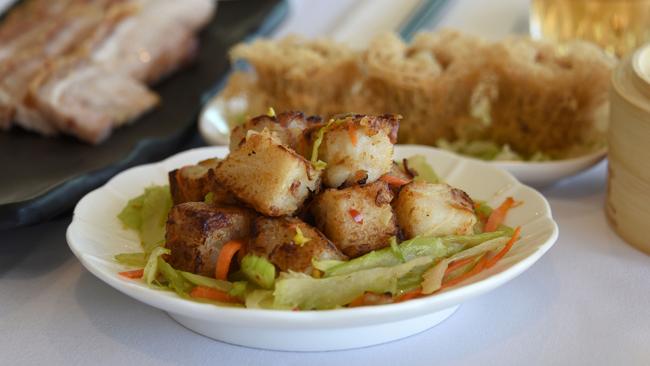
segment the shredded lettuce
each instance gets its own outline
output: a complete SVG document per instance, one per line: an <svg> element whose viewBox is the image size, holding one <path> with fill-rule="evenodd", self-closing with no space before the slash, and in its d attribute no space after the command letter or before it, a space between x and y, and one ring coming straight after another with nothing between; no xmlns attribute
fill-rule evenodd
<svg viewBox="0 0 650 366"><path fill-rule="evenodd" d="M247 281L235 281L237 282L233 282L231 288L227 291L229 295L236 297L238 297L244 299L249 291L249 286Z"/></svg>
<svg viewBox="0 0 650 366"><path fill-rule="evenodd" d="M274 299L273 291L257 289L252 291L246 295L245 302L246 308L259 309L291 310L291 307L284 305L275 304Z"/></svg>
<svg viewBox="0 0 650 366"><path fill-rule="evenodd" d="M153 249L144 268L143 275L144 280L148 285L152 285L153 282L156 278L158 274L159 269L158 268L158 257L166 254L170 254L170 250L166 248L160 246Z"/></svg>
<svg viewBox="0 0 650 366"><path fill-rule="evenodd" d="M454 243L463 244L466 248L475 246L484 242L497 238L507 236L511 236L511 229L507 230L499 228L499 230L492 232L486 232L478 234L470 235L451 235L439 238L445 243Z"/></svg>
<svg viewBox="0 0 650 366"><path fill-rule="evenodd" d="M216 289L222 291L227 292L231 290L233 286L230 282L221 280L192 273L183 271L178 271L187 281L196 286L201 286Z"/></svg>
<svg viewBox="0 0 650 366"><path fill-rule="evenodd" d="M124 226L137 231L139 235L141 243L145 253L149 253L157 246L164 242L165 236L165 226L168 214L172 206L171 194L168 186L152 186L145 189L143 194L130 200L118 216Z"/></svg>
<svg viewBox="0 0 650 366"><path fill-rule="evenodd" d="M417 154L419 155L414 155L406 159L408 167L409 172L415 174L414 181L422 181L435 184L440 182L439 178L432 167L428 163L425 156Z"/></svg>
<svg viewBox="0 0 650 366"><path fill-rule="evenodd" d="M423 274L422 289L422 293L427 294L433 293L441 288L444 275L450 263L454 261L467 258L494 250L504 245L508 242L509 238L504 236L489 240L483 243L460 252L446 259L442 260Z"/></svg>
<svg viewBox="0 0 650 366"><path fill-rule="evenodd" d="M142 209L144 202L144 194L143 194L130 200L129 200L127 204L123 209L118 216L119 219L125 227L134 230L139 231L142 225Z"/></svg>
<svg viewBox="0 0 650 366"><path fill-rule="evenodd" d="M419 236L405 241L397 245L397 249L390 247L368 253L364 255L348 261L312 261L314 267L324 272L324 277L334 276L348 274L360 270L378 267L393 266L402 263L402 259L408 261L421 256L429 256L435 259L442 258L455 254L465 249L495 238L506 236L508 232L503 230L493 232L470 235L453 235L442 237Z"/></svg>
<svg viewBox="0 0 650 366"><path fill-rule="evenodd" d="M426 265L415 267L410 271L398 280L397 285L397 293L394 295L398 296L407 292L414 290L420 286L422 282L422 276L431 266L430 264Z"/></svg>
<svg viewBox="0 0 650 366"><path fill-rule="evenodd" d="M185 298L189 297L188 293L194 286L189 282L177 271L160 256L157 258L158 264L158 269L160 274L164 278L168 288L172 289L174 291L180 296Z"/></svg>
<svg viewBox="0 0 650 366"><path fill-rule="evenodd" d="M551 160L551 157L541 152L537 152L527 158L511 149L511 147L507 144L500 145L493 141L481 140L469 141L461 139L451 142L444 139L440 139L436 141L436 146L442 149L484 160L495 161L525 161L538 162Z"/></svg>
<svg viewBox="0 0 650 366"><path fill-rule="evenodd" d="M125 265L130 266L142 268L146 265L147 261L147 257L146 253L123 253L115 255L114 257L117 262Z"/></svg>
<svg viewBox="0 0 650 366"><path fill-rule="evenodd" d="M480 215L486 218L490 216L493 210L485 201L475 200L474 199L475 207L475 212Z"/></svg>
<svg viewBox="0 0 650 366"><path fill-rule="evenodd" d="M392 236L389 240L390 247L392 252L402 263L407 261L406 260L402 252L397 243L396 237Z"/></svg>
<svg viewBox="0 0 650 366"><path fill-rule="evenodd" d="M346 261L338 260L324 260L320 261L315 259L316 258L312 258L312 266L316 269L322 272L326 272L332 268L339 265L346 263Z"/></svg>
<svg viewBox="0 0 650 366"><path fill-rule="evenodd" d="M264 289L272 289L274 285L276 273L275 266L265 258L251 254L247 254L242 260L240 265L242 271L248 279Z"/></svg>
<svg viewBox="0 0 650 366"><path fill-rule="evenodd" d="M379 267L395 266L403 262L400 256L396 256L394 251L390 246L383 249L371 252L364 255L325 270L325 277L338 276L353 273L357 271ZM431 237L416 237L416 238L403 242L398 246L402 258L407 261L423 256L429 256L433 258L439 258L448 256L463 249L464 245L452 243L448 245L442 242L439 238Z"/></svg>
<svg viewBox="0 0 650 366"><path fill-rule="evenodd" d="M378 293L398 293L398 279L409 273L414 268L431 264L433 257L426 256L414 259L405 263L389 267L382 267L360 270L343 275L317 279L302 273L291 272L287 273L282 273L280 278L276 281L274 295L274 307L287 306L292 308L309 309L329 309L347 304L367 291Z"/></svg>

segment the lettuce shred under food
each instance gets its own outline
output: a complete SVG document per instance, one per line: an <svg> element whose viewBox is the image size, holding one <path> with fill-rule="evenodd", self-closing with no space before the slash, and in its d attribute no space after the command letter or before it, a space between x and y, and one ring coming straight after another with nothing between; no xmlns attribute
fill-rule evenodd
<svg viewBox="0 0 650 366"><path fill-rule="evenodd" d="M181 276L182 276L193 285L198 286L206 287L216 289L225 292L229 292L233 286L230 282L221 280L192 273L183 271L178 271Z"/></svg>
<svg viewBox="0 0 650 366"><path fill-rule="evenodd" d="M426 256L414 259L405 263L389 267L381 267L358 271L344 275L318 279L301 273L290 272L281 274L280 278L276 281L274 295L274 306L284 306L308 310L313 309L330 309L347 304L366 292L385 293L397 294L398 279L410 272L413 268L430 264L434 258Z"/></svg>
<svg viewBox="0 0 650 366"><path fill-rule="evenodd" d="M266 258L250 254L247 254L242 260L240 266L242 271L250 281L263 288L268 289L272 289L275 281L276 269L274 265Z"/></svg>
<svg viewBox="0 0 650 366"><path fill-rule="evenodd" d="M146 253L122 253L115 256L115 260L119 263L124 265L142 268L146 265L147 261L147 257Z"/></svg>
<svg viewBox="0 0 650 366"><path fill-rule="evenodd" d="M505 245L508 241L509 237L505 236L489 240L485 242L456 254L448 258L442 260L423 274L422 289L422 294L430 294L440 289L441 288L444 275L450 263L454 261L463 259L489 252Z"/></svg>
<svg viewBox="0 0 650 366"><path fill-rule="evenodd" d="M166 254L170 254L170 250L163 247L156 247L151 252L144 268L143 274L143 278L148 285L152 285L158 274L158 257Z"/></svg>
<svg viewBox="0 0 650 366"><path fill-rule="evenodd" d="M152 186L145 189L143 194L130 200L118 216L123 225L138 232L143 249L145 253L150 253L157 246L164 242L165 236L165 225L168 214L172 206L172 200L170 191L168 186Z"/></svg>
<svg viewBox="0 0 650 366"><path fill-rule="evenodd" d="M322 263L318 261L314 261L314 267L324 272L324 277L334 276L348 274L357 271L371 268L393 266L402 263L402 259L408 261L421 256L429 256L435 259L447 257L457 253L467 248L477 245L487 240L501 237L506 235L506 231L495 231L495 232L472 235L460 236L455 235L443 237L430 237L422 236L407 240L397 245L400 255L396 255L394 247L389 247L368 253L364 255L348 261L325 261Z"/></svg>
<svg viewBox="0 0 650 366"><path fill-rule="evenodd" d="M417 154L410 157L406 159L406 162L409 172L415 174L414 181L422 181L436 184L441 182L435 171L427 161L425 156ZM399 162L400 167L403 169L405 168L403 162Z"/></svg>
<svg viewBox="0 0 650 366"><path fill-rule="evenodd" d="M160 275L164 278L165 282L164 282L167 287L174 291L180 296L185 298L189 298L189 293L194 286L194 285L190 283L176 270L169 264L160 256L158 258L158 267Z"/></svg>

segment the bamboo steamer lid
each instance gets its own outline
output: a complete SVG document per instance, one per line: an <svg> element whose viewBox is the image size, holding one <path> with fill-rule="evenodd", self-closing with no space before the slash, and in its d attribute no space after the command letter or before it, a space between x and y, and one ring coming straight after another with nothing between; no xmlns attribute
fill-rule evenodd
<svg viewBox="0 0 650 366"><path fill-rule="evenodd" d="M610 103L610 123L608 135L609 157L608 182L606 213L615 231L627 242L650 254L650 43L639 50L619 64L612 76L612 83Z"/></svg>

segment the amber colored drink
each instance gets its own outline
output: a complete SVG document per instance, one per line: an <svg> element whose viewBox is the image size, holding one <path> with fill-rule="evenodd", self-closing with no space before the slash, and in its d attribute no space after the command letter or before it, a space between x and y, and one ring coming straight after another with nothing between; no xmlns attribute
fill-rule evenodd
<svg viewBox="0 0 650 366"><path fill-rule="evenodd" d="M595 42L600 45L609 53L620 57L630 52L639 46L650 41L650 0L531 0L530 21L530 30L532 37L557 41L563 41L573 39L582 39Z"/></svg>

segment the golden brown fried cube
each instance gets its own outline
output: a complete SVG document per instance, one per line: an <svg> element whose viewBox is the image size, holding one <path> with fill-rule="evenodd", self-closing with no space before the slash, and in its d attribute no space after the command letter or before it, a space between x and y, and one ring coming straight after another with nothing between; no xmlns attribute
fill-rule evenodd
<svg viewBox="0 0 650 366"><path fill-rule="evenodd" d="M299 219L291 217L272 218L264 217L258 217L253 223L253 236L249 244L248 251L267 258L282 271L290 270L310 274L312 273L312 259L321 260L335 259L340 260L345 260L346 256L320 232L313 227Z"/></svg>
<svg viewBox="0 0 650 366"><path fill-rule="evenodd" d="M216 262L219 252L224 244L231 240L247 238L250 234L252 220L256 216L253 211L244 208L232 207L219 207L201 202L187 202L175 206L171 209L166 226L166 247L172 251L168 258L170 264L177 269L212 277L214 276Z"/></svg>
<svg viewBox="0 0 650 366"><path fill-rule="evenodd" d="M326 236L332 240L343 253L351 257L356 257L371 251L385 247L389 244L389 238L397 234L396 222L391 205L393 194L386 183L377 180L377 182L360 186L354 186L343 189L328 189L317 196L312 204L312 210L317 226Z"/></svg>
<svg viewBox="0 0 650 366"><path fill-rule="evenodd" d="M202 202L208 193L212 192L212 203L217 204L237 204L236 198L216 181L214 174L214 169L218 164L222 160L215 158L202 161L195 165L186 166L172 171L168 173L171 193L174 204L186 202Z"/></svg>
<svg viewBox="0 0 650 366"><path fill-rule="evenodd" d="M276 116L262 115L253 118L241 125L237 126L231 131L230 140L230 151L235 151L244 141L249 130L260 132L266 129L276 137L282 144L291 148L299 153L308 151L308 143L304 132L306 128L320 122L320 117L315 116L305 117L302 112L282 112L281 113Z"/></svg>
<svg viewBox="0 0 650 366"><path fill-rule="evenodd" d="M434 236L449 235L467 235L473 233L473 228L477 220L474 210L473 200L463 191L445 184L435 184L421 181L408 183L401 190L395 202L395 210L400 228L407 239L420 235L430 235Z"/></svg>
<svg viewBox="0 0 650 366"><path fill-rule="evenodd" d="M269 134L265 132L259 133L250 131L246 139L238 149L232 152L215 170L217 180L240 200L246 203L262 214L269 216L293 215L303 203L311 193L318 190L320 181L320 172L314 168L310 162L306 160L291 149L283 145Z"/></svg>
<svg viewBox="0 0 650 366"><path fill-rule="evenodd" d="M338 118L326 128L323 139L318 152L318 158L327 163L323 176L323 182L326 186L334 188L352 185L358 183L361 177L365 177L365 183L371 183L390 171L393 163L393 146L396 141L396 137L400 116L390 115L373 116L361 115L350 115Z"/></svg>

